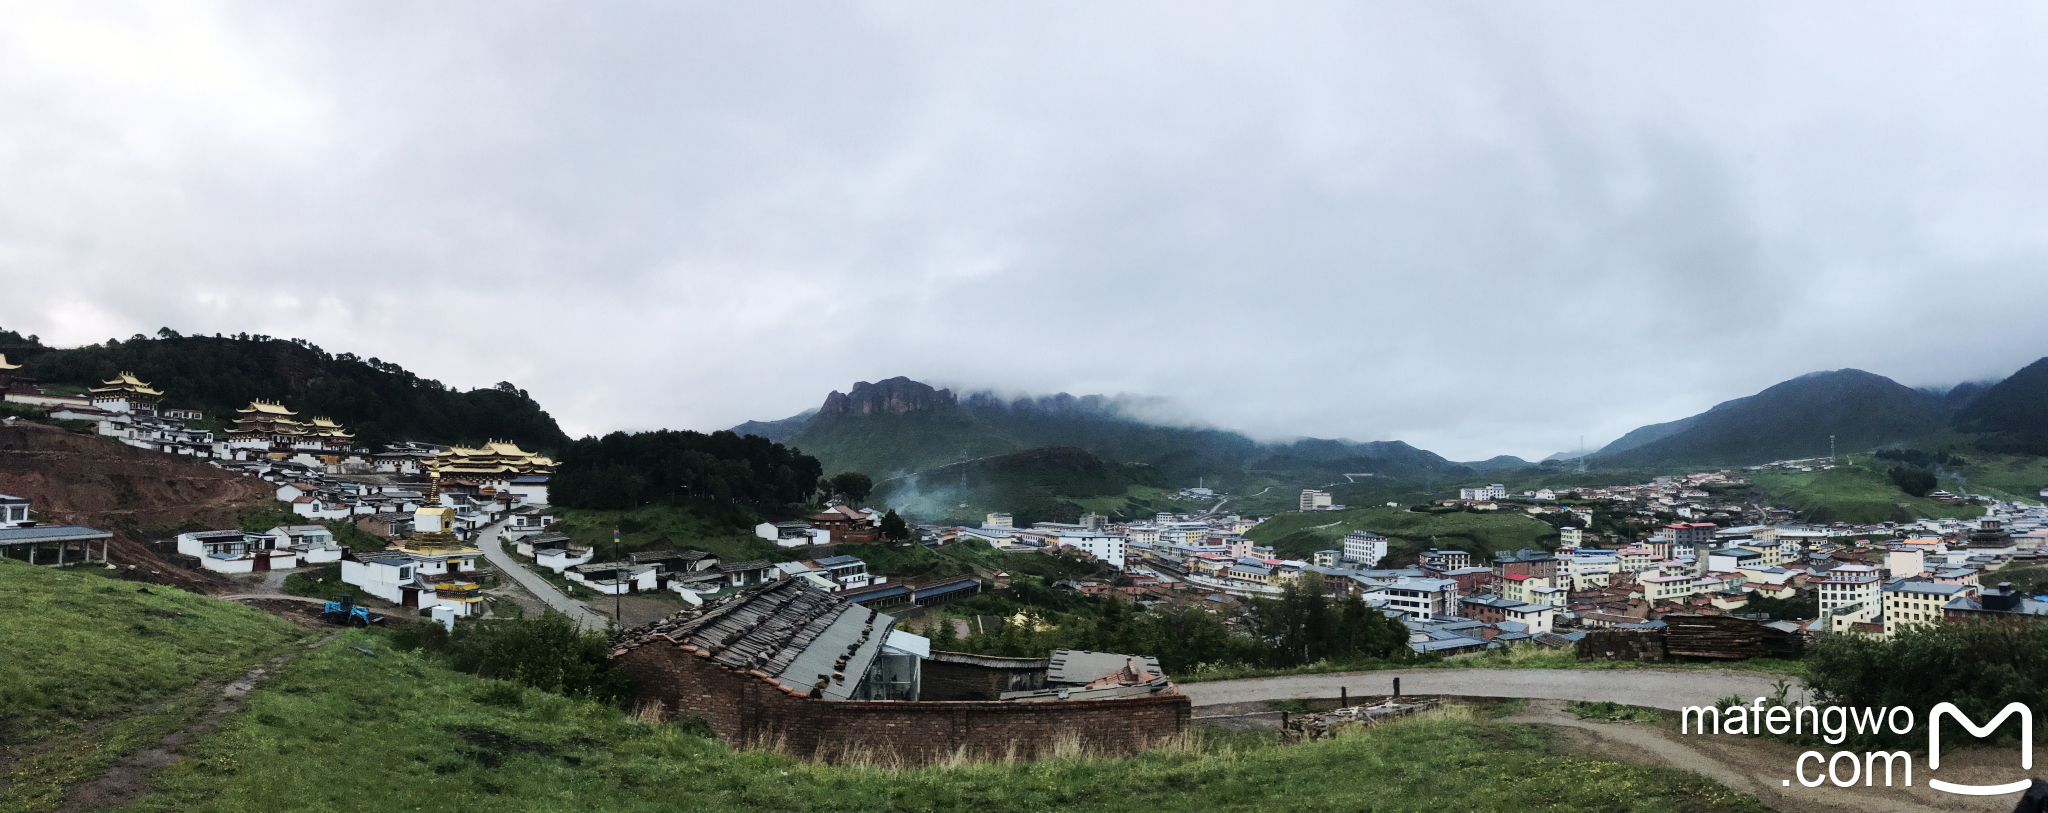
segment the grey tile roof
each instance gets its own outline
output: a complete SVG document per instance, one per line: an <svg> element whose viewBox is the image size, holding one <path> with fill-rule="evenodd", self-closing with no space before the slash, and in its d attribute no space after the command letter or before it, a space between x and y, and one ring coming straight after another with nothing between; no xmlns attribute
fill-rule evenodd
<svg viewBox="0 0 2048 813"><path fill-rule="evenodd" d="M1156 658L1080 650L1059 649L1051 652L1047 680L1052 683L1084 684L1123 669L1128 663L1139 671L1160 674L1164 673Z"/></svg>
<svg viewBox="0 0 2048 813"><path fill-rule="evenodd" d="M852 694L880 649L893 617L854 605L796 579L783 579L737 593L624 634L615 645L615 651L664 642L693 645L712 653L712 660L734 670L759 669L790 689L809 693L820 676L827 677L823 694L826 699L846 699ZM836 671L843 679L831 678Z"/></svg>

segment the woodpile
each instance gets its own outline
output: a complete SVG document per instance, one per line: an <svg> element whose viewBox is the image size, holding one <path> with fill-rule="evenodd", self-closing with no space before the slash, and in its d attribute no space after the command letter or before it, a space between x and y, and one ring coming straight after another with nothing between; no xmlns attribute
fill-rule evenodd
<svg viewBox="0 0 2048 813"><path fill-rule="evenodd" d="M1602 629L1590 631L1577 643L1575 653L1578 660L1610 660L1662 662L1667 659L1666 645L1663 631L1654 629Z"/></svg>
<svg viewBox="0 0 2048 813"><path fill-rule="evenodd" d="M1726 660L1735 660L1765 657L1797 658L1803 650L1803 640L1798 634L1780 631L1753 620L1721 616L1675 614L1664 616L1667 655L1674 657Z"/></svg>

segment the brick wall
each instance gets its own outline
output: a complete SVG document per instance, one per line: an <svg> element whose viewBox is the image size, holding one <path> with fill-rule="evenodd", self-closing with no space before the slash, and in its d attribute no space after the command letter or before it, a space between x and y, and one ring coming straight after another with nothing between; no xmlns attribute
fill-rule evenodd
<svg viewBox="0 0 2048 813"><path fill-rule="evenodd" d="M1129 755L1151 748L1186 731L1191 713L1189 698L1178 694L1107 700L1035 702L1031 703L839 701L814 699L789 692L754 673L736 673L679 648L657 642L631 649L615 658L636 687L628 706L651 707L658 702L663 719L702 718L725 742L736 747L767 747L800 757L832 762L865 759L913 766L948 759L961 752L977 760L1032 759L1051 755L1061 747L1078 747L1092 754Z"/></svg>

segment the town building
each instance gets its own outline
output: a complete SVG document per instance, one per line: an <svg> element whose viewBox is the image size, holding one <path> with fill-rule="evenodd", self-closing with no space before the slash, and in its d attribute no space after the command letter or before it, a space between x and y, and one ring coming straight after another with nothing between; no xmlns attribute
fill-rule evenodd
<svg viewBox="0 0 2048 813"><path fill-rule="evenodd" d="M1331 510L1333 504L1330 492L1314 489L1306 489L1301 492L1299 503L1300 510L1305 512L1325 510Z"/></svg>
<svg viewBox="0 0 2048 813"><path fill-rule="evenodd" d="M1123 536L1095 532L1078 531L1062 533L1054 538L1056 547L1073 547L1119 570L1123 570L1126 565L1126 542Z"/></svg>
<svg viewBox="0 0 2048 813"><path fill-rule="evenodd" d="M493 440L477 448L454 446L427 459L429 479L428 501L450 506L449 494L461 494L489 499L502 492L517 496L527 504L542 505L549 503L547 480L553 473L556 465L554 461L537 453L525 451L514 442Z"/></svg>
<svg viewBox="0 0 2048 813"><path fill-rule="evenodd" d="M1368 569L1374 568L1386 557L1388 550L1388 540L1385 536L1367 531L1353 531L1344 536L1342 557L1344 561L1356 564Z"/></svg>
<svg viewBox="0 0 2048 813"><path fill-rule="evenodd" d="M31 564L60 566L93 562L106 564L112 537L111 533L82 526L40 524L32 519L31 501L20 496L0 495L0 558L17 559ZM93 554L94 542L99 542L99 554L96 560Z"/></svg>
<svg viewBox="0 0 2048 813"><path fill-rule="evenodd" d="M136 378L133 373L123 371L113 379L104 381L100 387L92 388L89 393L89 400L92 406L105 411L155 417L159 401L164 394Z"/></svg>
<svg viewBox="0 0 2048 813"><path fill-rule="evenodd" d="M1970 586L1895 579L1884 584L1882 588L1882 618L1885 624L1884 635L1888 637L1906 629L1930 625L1945 618L1945 607L1957 598L1971 595L1975 592Z"/></svg>
<svg viewBox="0 0 2048 813"><path fill-rule="evenodd" d="M871 510L862 511L843 505L835 505L805 520L814 528L825 532L832 543L872 543L880 541L881 535L878 516Z"/></svg>

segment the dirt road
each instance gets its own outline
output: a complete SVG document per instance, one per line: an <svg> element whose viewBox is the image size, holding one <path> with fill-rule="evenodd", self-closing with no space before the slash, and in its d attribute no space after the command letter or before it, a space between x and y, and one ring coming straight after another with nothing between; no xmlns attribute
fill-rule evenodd
<svg viewBox="0 0 2048 813"><path fill-rule="evenodd" d="M1805 749L1777 742L1730 735L1683 735L1664 727L1648 723L1581 720L1566 710L1563 700L1537 700L1503 722L1546 726L1556 731L1556 745L1562 751L1637 763L1677 768L1703 775L1737 792L1755 796L1769 806L1784 811L1908 813L1934 813L1940 811L2011 811L2019 794L1970 798L1933 790L1926 786L1927 775L1915 774L1912 786L1837 787L1830 782L1810 789L1793 779L1796 762ZM2020 776L2017 755L2008 749L1970 749L1944 753L1940 777L1955 782L1984 784L2009 781ZM1809 759L1809 778L1816 769ZM1925 770L1924 757L1915 771Z"/></svg>
<svg viewBox="0 0 2048 813"><path fill-rule="evenodd" d="M1404 694L1433 694L1484 697L1601 701L1673 710L1689 706L1711 705L1720 698L1771 696L1780 677L1763 673L1723 670L1414 669L1278 677L1188 684L1181 687L1196 706L1290 699L1336 698L1341 687L1354 696L1391 694L1393 680L1400 677ZM1803 688L1793 679L1789 699L1805 699Z"/></svg>

